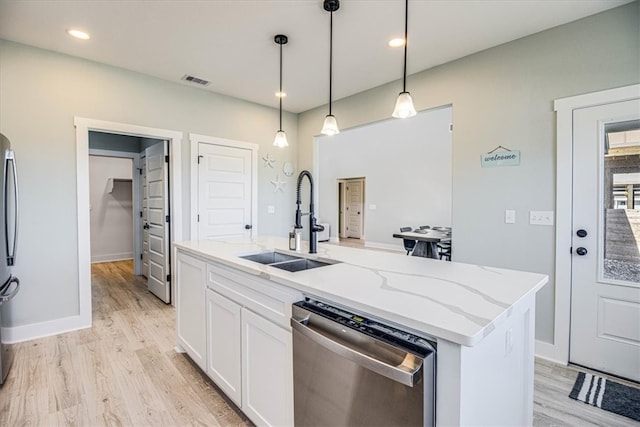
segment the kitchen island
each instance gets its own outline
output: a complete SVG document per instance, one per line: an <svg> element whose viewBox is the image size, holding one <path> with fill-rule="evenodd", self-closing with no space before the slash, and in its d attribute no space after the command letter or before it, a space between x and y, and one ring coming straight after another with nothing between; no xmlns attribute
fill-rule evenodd
<svg viewBox="0 0 640 427"><path fill-rule="evenodd" d="M308 296L326 301L385 322L434 341L437 345L436 380L436 425L531 425L533 412L535 293L549 280L545 275L414 257L319 243L317 254L293 253L301 256L330 261L330 265L302 271L292 272L244 259L240 256L276 250L287 254L288 241L283 238L262 237L251 241L194 241L174 244L176 265L176 298L178 344L255 423L261 425L291 425L293 421L293 395L291 373L291 303Z"/></svg>

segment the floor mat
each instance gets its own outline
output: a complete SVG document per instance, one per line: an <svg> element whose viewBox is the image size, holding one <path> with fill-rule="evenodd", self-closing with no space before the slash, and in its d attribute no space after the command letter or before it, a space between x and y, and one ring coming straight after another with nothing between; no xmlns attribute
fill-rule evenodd
<svg viewBox="0 0 640 427"><path fill-rule="evenodd" d="M591 374L580 372L569 396L571 398L602 409L611 412L639 421L640 421L640 389L622 384Z"/></svg>

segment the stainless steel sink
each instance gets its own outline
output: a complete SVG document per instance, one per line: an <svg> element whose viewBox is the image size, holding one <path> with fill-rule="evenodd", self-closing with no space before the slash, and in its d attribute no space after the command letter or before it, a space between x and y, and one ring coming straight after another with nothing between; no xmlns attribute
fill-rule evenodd
<svg viewBox="0 0 640 427"><path fill-rule="evenodd" d="M241 258L256 262L263 264L272 264L282 262L284 261L299 260L303 258L295 256L274 251L264 252L249 255L241 256L239 257Z"/></svg>
<svg viewBox="0 0 640 427"><path fill-rule="evenodd" d="M330 260L311 259L307 258L274 251L269 251L248 255L240 256L240 258L267 265L284 270L292 272L302 271L315 268L331 265L337 263L336 261Z"/></svg>
<svg viewBox="0 0 640 427"><path fill-rule="evenodd" d="M301 271L330 265L334 263L313 260L309 259L300 259L291 261L272 264L271 266L288 271L293 272Z"/></svg>

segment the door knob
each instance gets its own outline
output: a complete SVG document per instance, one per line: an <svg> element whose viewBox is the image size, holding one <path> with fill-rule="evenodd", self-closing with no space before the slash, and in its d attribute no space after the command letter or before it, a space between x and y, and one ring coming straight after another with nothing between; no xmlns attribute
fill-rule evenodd
<svg viewBox="0 0 640 427"><path fill-rule="evenodd" d="M247 224L244 228L247 230L248 230L252 229L252 225Z"/></svg>
<svg viewBox="0 0 640 427"><path fill-rule="evenodd" d="M579 229L576 233L578 237L584 238L585 237L588 235L587 231L583 229Z"/></svg>
<svg viewBox="0 0 640 427"><path fill-rule="evenodd" d="M579 256L583 256L587 254L588 252L586 248L582 247L578 247L576 250L576 252Z"/></svg>

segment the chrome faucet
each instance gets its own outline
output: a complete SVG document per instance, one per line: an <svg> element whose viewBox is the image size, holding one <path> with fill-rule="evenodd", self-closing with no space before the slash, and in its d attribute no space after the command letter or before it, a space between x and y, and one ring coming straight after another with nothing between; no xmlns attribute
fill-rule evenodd
<svg viewBox="0 0 640 427"><path fill-rule="evenodd" d="M297 206L295 214L295 222L294 229L302 229L302 216L309 215L309 226L310 230L309 243L309 253L317 253L317 235L316 233L324 230L323 226L316 223L317 220L314 215L314 192L313 179L311 173L304 169L299 175L297 181L296 204ZM301 187L302 181L305 176L308 178L310 185L310 207L308 213L302 213L300 208L301 202Z"/></svg>

